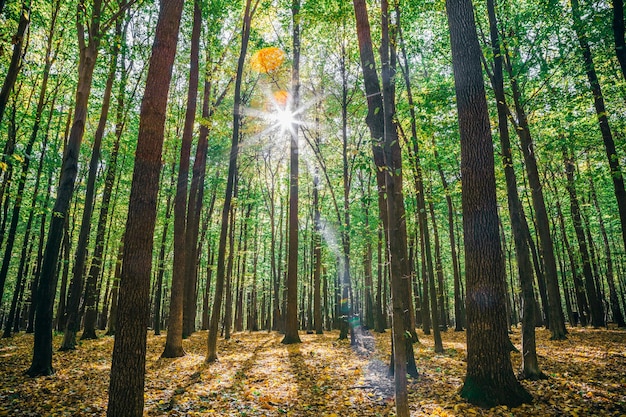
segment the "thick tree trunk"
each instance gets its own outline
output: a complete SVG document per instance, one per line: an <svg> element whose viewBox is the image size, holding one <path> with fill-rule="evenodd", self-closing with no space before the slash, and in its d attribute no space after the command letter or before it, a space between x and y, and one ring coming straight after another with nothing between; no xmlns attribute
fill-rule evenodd
<svg viewBox="0 0 626 417"><path fill-rule="evenodd" d="M118 321L112 360L107 415L111 417L143 416L146 343L146 329L149 319L149 298L154 230L156 218L156 203L162 159L163 137L167 102L183 4L183 0L162 0L156 30L141 109L137 146L124 243L124 252L118 304Z"/></svg>
<svg viewBox="0 0 626 417"><path fill-rule="evenodd" d="M461 144L461 157L463 217L465 244L465 265L467 284L467 375L460 395L472 403L488 407L500 404L515 406L532 401L532 397L515 378L509 357L511 344L507 332L503 263L499 238L493 148L487 106L480 61L481 52L477 37L472 3L468 0L446 0L451 41Z"/></svg>

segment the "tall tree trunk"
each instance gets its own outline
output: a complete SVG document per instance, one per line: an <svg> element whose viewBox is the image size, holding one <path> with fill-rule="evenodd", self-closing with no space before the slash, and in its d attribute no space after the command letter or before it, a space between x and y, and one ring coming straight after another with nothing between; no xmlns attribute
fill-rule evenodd
<svg viewBox="0 0 626 417"><path fill-rule="evenodd" d="M202 196L198 187L199 164L206 165L206 157L201 157L193 164L193 178L188 200L184 236L185 240L184 245L185 247L181 254L185 256L183 269L184 275L184 287L182 319L182 337L189 337L195 330L195 320L197 307L197 240L199 225L199 209L196 205L202 205ZM199 80L199 55L202 20L202 13L200 0L195 0L191 42L190 85L188 99L194 102L188 104L188 111L193 113L187 115L186 123L190 123L189 130L190 142L193 131L193 123L195 119L197 95ZM198 143L196 156L206 154L206 140L204 144ZM188 159L185 176L185 187L188 176L189 164ZM185 199L187 190L185 189ZM189 159L189 153L186 158Z"/></svg>
<svg viewBox="0 0 626 417"><path fill-rule="evenodd" d="M85 9L83 3L79 1L77 16L77 24L80 52L79 69L79 76L75 100L74 116L72 126L64 154L58 190L49 228L40 279L40 286L38 290L38 303L36 315L34 344L32 363L26 374L32 377L51 374L55 371L52 366L52 309L56 292L57 276L57 265L62 236L62 232L73 193L75 181L78 170L78 161L87 115L88 100L90 95L93 75L98 53L101 33L101 10L103 0L95 0L91 12L91 20L88 28L84 27L81 20ZM85 30L89 32L89 38L86 43Z"/></svg>
<svg viewBox="0 0 626 417"><path fill-rule="evenodd" d="M595 188L593 177L589 174L589 189L593 206L596 211L603 243L606 262L606 278L609 289L609 296L610 306L614 322L621 328L626 327L626 325L619 302L614 280L615 277L613 259L609 243L607 231Z"/></svg>
<svg viewBox="0 0 626 417"><path fill-rule="evenodd" d="M22 9L20 13L20 20L18 26L17 31L12 40L13 46L13 51L11 60L1 89L0 90L0 122L2 121L10 93L14 86L22 64L24 41L25 34L30 22L30 11L26 1L24 1L22 5ZM2 294L1 288L0 286L0 294Z"/></svg>
<svg viewBox="0 0 626 417"><path fill-rule="evenodd" d="M411 344L405 337L404 315L408 308L400 294L406 288L403 282L408 276L406 269L406 233L400 167L397 163L401 157L396 128L392 120L393 112L393 97L390 97L392 75L390 71L389 60L383 61L385 102L384 106L378 75L376 68L366 4L365 0L353 0L362 69L368 105L368 114L366 120L372 140L372 148L377 176L379 210L386 234L391 262L392 277L393 329L392 335L393 339L394 376L396 405L396 414L400 417L409 417L407 385L407 344ZM383 36L382 57L389 57L389 35L388 30ZM387 4L384 0L380 7L383 14L383 24L388 25ZM392 150L391 142L395 131L395 145ZM399 233L404 226L404 236Z"/></svg>
<svg viewBox="0 0 626 417"><path fill-rule="evenodd" d="M539 366L536 350L535 328L537 312L533 286L533 270L527 236L527 231L524 227L526 221L517 186L517 181L513 163L507 117L508 109L504 87L503 64L494 0L488 0L487 5L490 24L490 34L493 53L493 72L491 79L497 105L498 123L503 165L507 189L508 207L515 249L519 277L522 289L523 306L522 319L522 364L521 377L534 380L545 377Z"/></svg>
<svg viewBox="0 0 626 417"><path fill-rule="evenodd" d="M461 137L461 156L463 219L465 247L465 264L467 284L467 375L460 395L475 405L490 406L501 404L515 406L532 401L532 397L515 378L509 356L511 346L507 332L503 262L499 238L493 149L487 105L480 60L481 52L477 37L472 3L468 0L446 0L451 41L459 126Z"/></svg>
<svg viewBox="0 0 626 417"><path fill-rule="evenodd" d="M534 208L537 223L536 227L539 237L545 277L547 284L548 306L548 325L551 331L551 340L562 340L566 338L566 333L559 289L553 241L550 231L547 211L535 155L533 139L531 135L526 112L522 105L520 89L508 55L508 51L504 50L506 69L509 74L517 120L515 129L520 139L527 174L531 190L532 204Z"/></svg>
<svg viewBox="0 0 626 417"><path fill-rule="evenodd" d="M286 286L287 292L287 305L285 313L285 335L282 341L283 344L301 343L298 331L298 182L299 176L298 145L298 136L299 126L295 121L290 128L290 165L289 210L288 255L287 278ZM297 118L296 112L300 103L299 91L300 83L300 0L292 0L291 4L293 28L293 52L292 73L291 100L287 103L289 111Z"/></svg>
<svg viewBox="0 0 626 417"><path fill-rule="evenodd" d="M571 213L583 267L583 275L585 278L585 287L591 311L591 321L593 326L597 328L604 325L604 310L601 302L596 290L587 243L585 237L579 203L574 183L574 165L571 157L565 149L563 149L563 155L567 180L566 186L570 199Z"/></svg>
<svg viewBox="0 0 626 417"><path fill-rule="evenodd" d="M164 350L161 357L170 358L185 356L185 352L182 345L183 332L183 306L185 302L192 302L185 299L187 281L185 273L185 262L186 240L185 240L190 157L197 103L197 96L199 80L199 43L201 27L201 13L196 1L194 1L194 13L191 42L190 69L186 113L180 151L180 157L176 193L174 199L174 255L167 337Z"/></svg>
<svg viewBox="0 0 626 417"><path fill-rule="evenodd" d="M407 53L402 30L400 30L400 43L403 60L401 67L407 91L407 99L410 113L411 129L411 143L413 150L409 145L408 150L411 157L414 176L417 206L417 213L420 236L420 246L423 250L422 261L426 275L423 274L424 283L429 282L430 277L434 277L434 270L433 261L427 217L427 212L424 189L423 170L421 163L419 145L417 137L417 120L410 76L409 59ZM423 320L424 334L430 334L430 309L426 304L427 310L422 307L422 317L428 315L427 319ZM417 342L417 334L414 329L409 329L415 342ZM423 302L428 303L428 292L425 288ZM400 17L400 10L396 3L396 12ZM437 331L436 339L440 341L440 336Z"/></svg>
<svg viewBox="0 0 626 417"><path fill-rule="evenodd" d="M43 73L37 106L35 112L33 126L29 140L24 151L24 159L22 163L22 171L18 180L18 188L13 206L11 217L11 222L9 228L2 265L0 268L0 299L2 297L10 262L13 259L11 255L14 244L28 171L31 160L32 152L40 127L42 114L46 104L47 94L47 88L52 64L59 50L54 51L54 57L52 52L58 8L54 8L52 13L50 27L48 31ZM19 58L21 61L21 44L23 41L24 32L29 23L29 11L25 8L22 13L16 41L15 48L20 48ZM0 93L0 109L3 107L1 101L3 99ZM56 101L56 95L59 87L55 93L53 101ZM37 172L41 172L41 161ZM0 121L2 120L2 110L0 110ZM10 66L9 73L14 69ZM39 174L37 177L37 183L39 183ZM44 158L42 154L41 158L42 162ZM14 150L10 150L12 154Z"/></svg>
<svg viewBox="0 0 626 417"><path fill-rule="evenodd" d="M313 180L313 205L314 227L314 255L313 285L314 289L313 302L313 321L316 334L323 334L323 325L321 295L321 274L322 264L321 235L321 223L319 207L319 178L316 170Z"/></svg>
<svg viewBox="0 0 626 417"><path fill-rule="evenodd" d="M115 135L115 140L105 175L105 183L98 221L94 251L87 279L85 298L85 309L84 329L81 339L96 339L95 331L97 315L97 303L94 290L96 281L101 274L105 249L105 237L109 215L113 187L118 164L118 159L121 137L123 132L126 112L124 99L128 76L127 72L123 67L120 82L117 100ZM122 49L121 63L125 66L126 56L126 29L128 22L123 26L124 16L120 16L116 24L116 39L111 58L111 67L105 90L99 125L96 131L93 149L92 161L95 180L95 174L99 160L95 156L99 151L99 146L105 130L110 98L116 71L119 51ZM93 196L93 187L90 195L87 191L87 196ZM90 181L92 166L90 163Z"/></svg>
<svg viewBox="0 0 626 417"><path fill-rule="evenodd" d="M233 189L236 171L239 141L239 135L241 120L241 87L246 54L250 35L250 22L260 0L255 0L254 7L251 0L246 0L245 8L242 26L242 40L235 81L233 113L233 129L230 152L227 182L221 220L221 224L217 263L216 281L214 301L211 315L207 346L206 362L213 362L217 360L217 341L219 321L221 312L224 289L226 243L232 200Z"/></svg>
<svg viewBox="0 0 626 417"><path fill-rule="evenodd" d="M603 94L597 74L584 24L582 20L580 8L578 0L572 0L571 5L574 29L576 33L582 53L584 66L593 96L596 113L608 161L618 208L624 245L626 248L626 189L624 183L623 174L609 122L608 114L605 103ZM614 30L618 59L623 72L626 64L626 51L624 47L624 35L623 2L619 0L614 0ZM620 22L616 21L621 17Z"/></svg>
<svg viewBox="0 0 626 417"><path fill-rule="evenodd" d="M146 329L149 318L149 298L153 243L156 214L156 203L161 165L166 108L183 4L183 0L161 0L160 9L140 114L140 122L134 168L125 234L122 273L119 292L117 329L112 360L107 413L108 417L143 416L146 344Z"/></svg>
<svg viewBox="0 0 626 417"><path fill-rule="evenodd" d="M122 32L122 23L119 19L116 25L116 38L120 40L113 42L113 49L111 53L111 60L105 88L99 122L94 137L87 181L87 187L85 192L84 207L78 241L74 258L74 265L73 276L70 287L70 296L68 306L68 314L64 336L60 351L76 349L76 334L80 327L80 301L83 294L82 287L86 265L87 247L91 229L91 221L95 197L95 186L100 160L101 147L108 116L113 85L117 68L118 55ZM100 271L94 269L89 271L85 288L84 300L85 310L85 321L88 325L83 332L82 339L93 339L97 338L95 331L95 320L97 316L96 295L96 286ZM101 258L103 251L103 245L98 253L94 253L94 257ZM101 246L103 243L105 230L103 228Z"/></svg>
<svg viewBox="0 0 626 417"><path fill-rule="evenodd" d="M568 254L574 285L575 294L576 298L579 318L582 327L587 326L590 313L584 286L577 270L578 266L575 259L572 249L567 236L566 231L564 218L559 201L557 199L556 203L557 213L559 220L562 236L563 244ZM578 323L574 322L570 324L574 326Z"/></svg>
<svg viewBox="0 0 626 417"><path fill-rule="evenodd" d="M625 35L626 31L624 21L624 5L623 0L613 0L613 32L614 36L615 50L621 69L623 77L626 79L626 42Z"/></svg>
<svg viewBox="0 0 626 417"><path fill-rule="evenodd" d="M171 220L172 204L172 191L176 185L175 164L173 162L171 180L166 198L165 221L163 227L157 264L157 275L155 287L155 294L153 318L153 327L155 335L161 335L161 330L162 299L163 297L163 280L165 272L165 259L168 233Z"/></svg>

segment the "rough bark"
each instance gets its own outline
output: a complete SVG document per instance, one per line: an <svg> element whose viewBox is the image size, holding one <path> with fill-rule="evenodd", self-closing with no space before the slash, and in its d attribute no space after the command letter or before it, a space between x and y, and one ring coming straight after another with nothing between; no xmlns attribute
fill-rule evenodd
<svg viewBox="0 0 626 417"><path fill-rule="evenodd" d="M112 360L107 415L111 417L143 416L146 344L146 330L149 319L149 298L153 242L156 214L156 202L161 164L167 101L183 4L183 0L162 0L160 9L140 114L140 122L134 168L124 242L124 252L118 304L118 320Z"/></svg>
<svg viewBox="0 0 626 417"><path fill-rule="evenodd" d="M446 0L451 42L461 144L461 156L463 223L465 242L465 265L467 285L467 375L460 395L474 404L488 407L500 404L515 406L531 401L532 397L515 378L509 356L511 345L507 332L505 291L503 277L503 261L499 238L493 149L488 112L480 60L481 52L477 37L472 3L468 0Z"/></svg>

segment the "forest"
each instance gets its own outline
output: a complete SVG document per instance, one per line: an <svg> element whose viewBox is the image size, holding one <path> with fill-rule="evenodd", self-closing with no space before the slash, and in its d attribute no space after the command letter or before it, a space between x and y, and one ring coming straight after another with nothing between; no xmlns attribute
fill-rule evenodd
<svg viewBox="0 0 626 417"><path fill-rule="evenodd" d="M399 416L626 415L626 192L623 167L626 163L626 27L623 0L159 0L0 0L0 359L0 416Z"/></svg>

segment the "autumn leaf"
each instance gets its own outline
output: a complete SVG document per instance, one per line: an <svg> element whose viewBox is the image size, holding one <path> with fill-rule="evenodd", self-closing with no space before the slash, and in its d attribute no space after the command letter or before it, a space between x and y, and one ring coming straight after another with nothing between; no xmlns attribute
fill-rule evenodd
<svg viewBox="0 0 626 417"><path fill-rule="evenodd" d="M283 63L285 59L285 53L280 48L274 47L268 47L261 49L254 53L251 59L251 66L254 71L261 73L270 73L276 71Z"/></svg>

